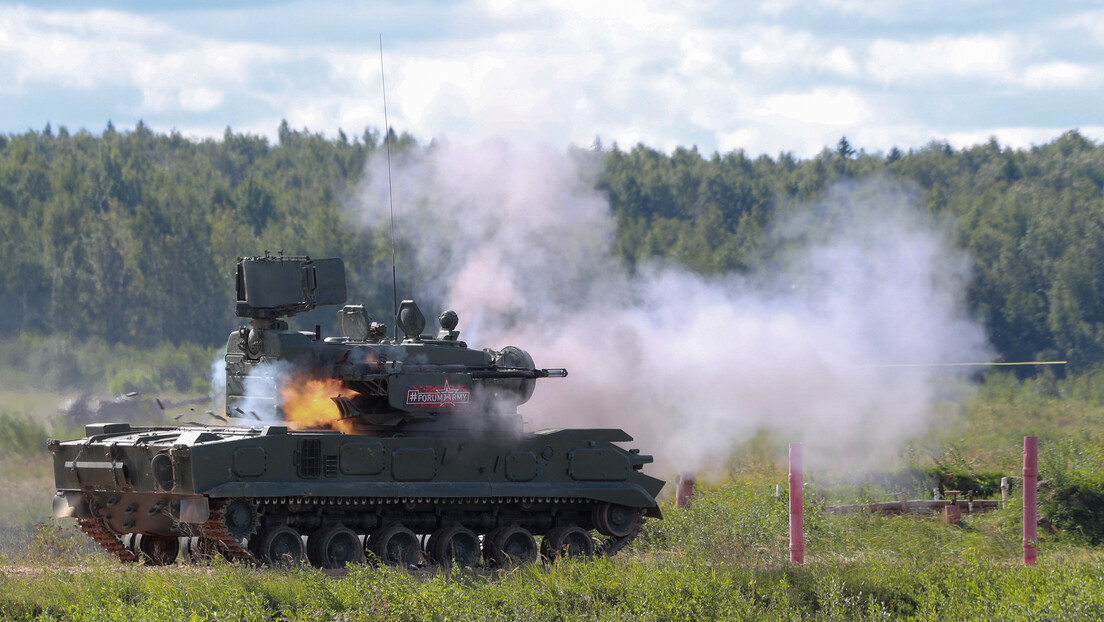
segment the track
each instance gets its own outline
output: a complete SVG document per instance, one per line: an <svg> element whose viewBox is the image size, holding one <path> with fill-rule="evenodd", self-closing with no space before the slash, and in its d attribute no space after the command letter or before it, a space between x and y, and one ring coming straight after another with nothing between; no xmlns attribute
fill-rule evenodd
<svg viewBox="0 0 1104 622"><path fill-rule="evenodd" d="M249 545L246 536L238 537L232 534L227 524L227 509L230 504L227 500L213 500L208 518L194 537L206 540L219 553L230 560L253 565L264 565ZM144 558L127 539L123 539L110 529L103 518L94 519L78 519L79 528L103 549L124 563L137 563ZM594 554L609 557L618 553L632 542L642 531L646 519L638 513L634 525L626 535L618 537L611 536L595 538ZM256 534L256 526L261 523L258 517L252 535ZM185 559L193 559L185 551ZM159 563L172 563L170 560ZM175 557L174 551L170 556Z"/></svg>
<svg viewBox="0 0 1104 622"><path fill-rule="evenodd" d="M218 549L227 559L253 564L259 563L252 553L243 547L240 541L230 534L226 527L224 516L226 505L225 501L212 504L209 519L203 524L203 536L209 538L215 542Z"/></svg>
<svg viewBox="0 0 1104 622"><path fill-rule="evenodd" d="M633 541L639 534L642 531L645 520L642 516L637 522L636 526L630 534L619 538L609 537L601 542L595 551L608 557L616 554Z"/></svg>
<svg viewBox="0 0 1104 622"><path fill-rule="evenodd" d="M101 518L95 519L78 519L79 529L94 540L106 551L125 563L133 563L138 561L138 556L131 550L111 531L107 527L105 521Z"/></svg>

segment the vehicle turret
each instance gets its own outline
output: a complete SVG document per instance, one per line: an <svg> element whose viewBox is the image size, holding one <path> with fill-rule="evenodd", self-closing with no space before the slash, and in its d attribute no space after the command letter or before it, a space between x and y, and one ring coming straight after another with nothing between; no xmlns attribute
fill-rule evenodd
<svg viewBox="0 0 1104 622"><path fill-rule="evenodd" d="M347 305L343 260L267 254L263 256L238 258L236 315L251 320L229 336L226 350L227 416L289 421L310 427L329 427L348 432L455 434L465 432L517 434L522 424L516 409L532 396L537 378L566 377L565 369L537 369L529 353L517 347L475 350L459 339L458 314L448 309L438 317L439 331L426 334L426 318L413 299L399 303L395 324L403 336L390 338L385 324L372 321L363 305ZM336 314L340 336L323 337L319 326L312 331L290 330L284 318L325 305L342 305ZM309 396L295 393L309 388Z"/></svg>

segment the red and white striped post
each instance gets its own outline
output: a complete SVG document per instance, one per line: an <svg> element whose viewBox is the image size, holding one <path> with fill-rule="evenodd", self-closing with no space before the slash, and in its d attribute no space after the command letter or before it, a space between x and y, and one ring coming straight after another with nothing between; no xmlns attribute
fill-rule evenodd
<svg viewBox="0 0 1104 622"><path fill-rule="evenodd" d="M802 564L804 555L803 518L803 479L801 447L801 443L790 443L789 448L789 474L788 478L789 492L789 546L791 563Z"/></svg>
<svg viewBox="0 0 1104 622"><path fill-rule="evenodd" d="M1025 436L1023 450L1023 512L1022 529L1023 563L1027 565L1034 565L1037 557L1037 512L1038 440L1035 436Z"/></svg>
<svg viewBox="0 0 1104 622"><path fill-rule="evenodd" d="M693 494L696 479L693 472L681 472L677 478L676 497L676 507L681 508L688 508Z"/></svg>

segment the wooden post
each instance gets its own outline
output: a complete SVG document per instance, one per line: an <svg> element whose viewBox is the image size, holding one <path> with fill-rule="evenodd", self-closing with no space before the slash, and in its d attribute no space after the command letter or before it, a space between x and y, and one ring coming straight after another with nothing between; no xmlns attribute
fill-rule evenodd
<svg viewBox="0 0 1104 622"><path fill-rule="evenodd" d="M1023 563L1027 565L1035 565L1037 557L1037 512L1038 440L1035 436L1025 436L1023 450L1023 521L1022 529Z"/></svg>
<svg viewBox="0 0 1104 622"><path fill-rule="evenodd" d="M943 507L943 520L947 525L956 526L961 523L961 509L956 500L948 504Z"/></svg>
<svg viewBox="0 0 1104 622"><path fill-rule="evenodd" d="M1010 482L1008 477L1002 477L1000 485L1001 489L1001 507L1003 508L1007 507L1008 502L1009 498L1010 486Z"/></svg>
<svg viewBox="0 0 1104 622"><path fill-rule="evenodd" d="M802 564L804 549L803 524L803 471L801 449L801 443L790 443L789 448L789 539L790 559L791 563Z"/></svg>

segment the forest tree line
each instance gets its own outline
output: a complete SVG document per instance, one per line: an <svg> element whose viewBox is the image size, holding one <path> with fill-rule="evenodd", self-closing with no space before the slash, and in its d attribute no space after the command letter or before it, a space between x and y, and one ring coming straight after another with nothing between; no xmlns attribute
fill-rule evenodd
<svg viewBox="0 0 1104 622"><path fill-rule="evenodd" d="M390 239L346 225L341 208L364 178L367 160L385 145L378 130L331 138L283 123L277 141L227 130L221 139L189 140L177 133L157 134L142 124L122 132L109 125L100 135L62 128L0 136L0 318L0 338L24 334L58 335L145 347L164 342L216 345L235 324L230 301L234 258L263 249L346 258L351 298L389 309L392 285L377 278L390 272ZM999 355L1005 361L1065 359L1077 370L1104 363L1104 149L1073 130L1047 144L1024 150L1003 147L994 141L959 150L937 141L917 150L870 153L854 149L845 139L807 160L788 155L751 157L741 151L703 156L694 148L665 153L645 146L590 148L600 167L596 184L608 196L617 224L617 250L630 266L654 257L668 258L705 274L755 269L769 224L784 206L818 199L834 181L880 176L915 183L927 210L954 219L956 241L976 262L967 304L984 323ZM393 151L433 149L406 135L391 135Z"/></svg>

